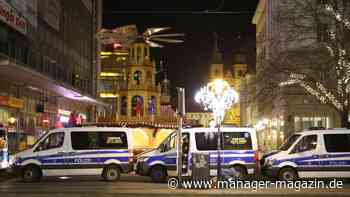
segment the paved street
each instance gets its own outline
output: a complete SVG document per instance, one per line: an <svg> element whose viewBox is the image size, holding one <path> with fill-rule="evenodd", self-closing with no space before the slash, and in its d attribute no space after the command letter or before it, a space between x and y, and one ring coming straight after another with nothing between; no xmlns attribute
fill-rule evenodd
<svg viewBox="0 0 350 197"><path fill-rule="evenodd" d="M311 189L296 191L289 189L283 189L277 190L273 188L262 189L257 191L247 190L249 189L231 190L230 189L222 190L213 189L207 190L179 190L181 189L174 190L168 189L167 184L161 184L151 183L147 177L142 177L131 175L123 176L119 182L110 183L99 180L94 177L78 177L66 180L62 180L55 178L44 179L39 183L23 183L15 179L8 180L0 183L0 197L11 196L41 197L52 196L123 196L204 196L275 196L281 195L298 196L350 196L350 184L346 183L343 189L334 190L320 189Z"/></svg>

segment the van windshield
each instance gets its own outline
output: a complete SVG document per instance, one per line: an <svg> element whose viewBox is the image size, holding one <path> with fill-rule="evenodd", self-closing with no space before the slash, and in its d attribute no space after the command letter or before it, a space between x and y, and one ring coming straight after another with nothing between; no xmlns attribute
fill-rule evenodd
<svg viewBox="0 0 350 197"><path fill-rule="evenodd" d="M31 144L31 147L35 147L43 138L47 136L49 132L46 132L46 133L40 136L39 139L38 138L32 146Z"/></svg>
<svg viewBox="0 0 350 197"><path fill-rule="evenodd" d="M280 146L279 150L285 151L288 150L301 135L300 134L296 134L291 136Z"/></svg>

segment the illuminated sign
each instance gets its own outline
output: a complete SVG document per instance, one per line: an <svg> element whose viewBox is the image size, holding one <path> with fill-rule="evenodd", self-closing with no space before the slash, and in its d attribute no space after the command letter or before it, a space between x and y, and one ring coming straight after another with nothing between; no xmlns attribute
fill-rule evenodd
<svg viewBox="0 0 350 197"><path fill-rule="evenodd" d="M26 28L27 24L26 20L16 12L16 10L11 7L6 1L2 0L0 0L0 20L4 22L16 30L24 34L26 34L27 30Z"/></svg>
<svg viewBox="0 0 350 197"><path fill-rule="evenodd" d="M70 116L71 112L71 111L60 109L59 108L58 112L60 115L69 116Z"/></svg>

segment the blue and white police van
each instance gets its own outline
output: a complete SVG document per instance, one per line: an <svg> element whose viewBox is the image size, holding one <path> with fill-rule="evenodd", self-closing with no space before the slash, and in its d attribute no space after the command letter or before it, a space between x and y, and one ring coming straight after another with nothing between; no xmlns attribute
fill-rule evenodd
<svg viewBox="0 0 350 197"><path fill-rule="evenodd" d="M126 128L104 127L81 127L77 128L67 128L51 130L39 139L30 149L17 153L15 156L14 170L21 173L23 180L28 182L33 181L39 181L42 176L73 176L96 175L101 175L106 181L115 181L119 179L121 173L126 173L132 170L132 161L133 159L131 129Z"/></svg>
<svg viewBox="0 0 350 197"><path fill-rule="evenodd" d="M237 174L238 178L244 178L249 174L253 174L257 172L257 167L259 164L257 139L255 130L252 128L221 127L222 137L222 150L220 151L221 165L223 169L233 169ZM137 161L135 165L137 175L150 176L153 182L164 182L168 176L177 176L177 130L171 134L160 144L158 148L142 153L137 157ZM218 152L217 145L218 141L217 128L184 128L182 134L182 157L183 163L182 176L192 176L192 158L194 153L203 153L209 155L209 162L210 176L217 176Z"/></svg>
<svg viewBox="0 0 350 197"><path fill-rule="evenodd" d="M342 129L326 129L324 130L312 130L296 133L288 138L284 144L280 147L278 151L273 152L263 157L262 162L264 163L263 168L263 172L270 176L278 178L282 180L294 180L300 178L310 177L317 178L350 178L350 130Z"/></svg>

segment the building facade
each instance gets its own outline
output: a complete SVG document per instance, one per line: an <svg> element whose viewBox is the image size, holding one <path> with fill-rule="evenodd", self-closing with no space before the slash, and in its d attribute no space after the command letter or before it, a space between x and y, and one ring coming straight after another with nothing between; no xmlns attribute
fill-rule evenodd
<svg viewBox="0 0 350 197"><path fill-rule="evenodd" d="M185 115L185 119L184 121L186 125L193 125L195 126L200 125L204 127L210 127L214 120L213 118L213 114L210 112L187 112Z"/></svg>
<svg viewBox="0 0 350 197"><path fill-rule="evenodd" d="M16 131L24 132L37 137L43 129L54 128L57 122L67 123L67 114L75 111L77 115L87 121L93 121L95 117L94 108L101 103L95 99L96 93L97 45L96 32L99 28L102 11L101 0L88 0L74 1L52 0L44 1L32 0L24 1L16 0L10 1L0 0L0 7L2 11L0 17L0 85L0 122L7 125L9 117L14 117L16 121Z"/></svg>
<svg viewBox="0 0 350 197"><path fill-rule="evenodd" d="M261 144L261 149L266 150L276 149L286 138L295 132L300 131L314 127L325 127L323 128L339 127L339 118L335 110L328 106L320 103L314 99L311 95L306 94L304 90L299 87L294 86L283 88L277 92L277 96L272 99L268 102L264 102L260 100L251 101L247 109L245 124L254 125L257 129ZM252 21L256 26L256 75L252 75L245 79L247 84L255 84L252 88L258 91L261 84L257 80L259 74L263 73L265 60L271 58L275 55L278 55L275 44L275 38L283 38L280 22L275 18L277 13L283 13L284 9L283 5L289 5L277 0L260 0L259 2ZM298 47L298 43L292 43L287 40L278 44L279 49L286 47ZM253 113L256 112L256 116L248 115ZM317 29L312 33L317 34ZM306 34L300 33L300 35L304 35L311 36Z"/></svg>

